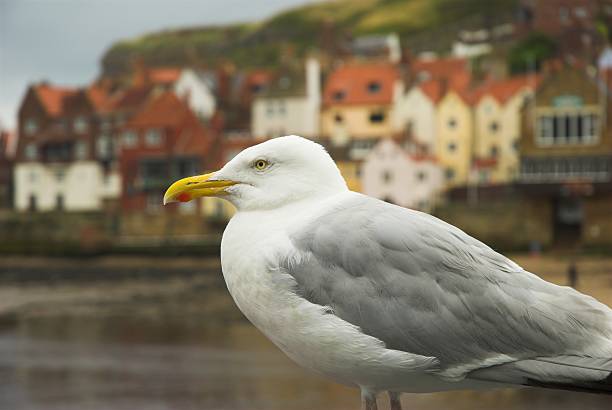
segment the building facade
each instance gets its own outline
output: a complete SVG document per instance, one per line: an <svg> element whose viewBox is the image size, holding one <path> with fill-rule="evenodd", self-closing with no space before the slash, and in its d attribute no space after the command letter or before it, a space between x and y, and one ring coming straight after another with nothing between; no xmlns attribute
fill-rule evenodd
<svg viewBox="0 0 612 410"><path fill-rule="evenodd" d="M311 138L319 137L319 116L321 100L321 75L319 63L316 59L310 58L306 60L304 69L292 70L284 70L275 80L268 84L266 89L254 99L251 119L252 123L251 132L259 141L274 137L293 134Z"/></svg>
<svg viewBox="0 0 612 410"><path fill-rule="evenodd" d="M581 70L567 68L553 74L538 87L535 97L528 103L522 113L522 135L520 141L520 183L529 200L536 202L543 208L549 209L556 242L581 243L598 243L612 237L612 137L610 118L610 101L607 90L593 78L589 77Z"/></svg>
<svg viewBox="0 0 612 410"><path fill-rule="evenodd" d="M190 109L186 101L182 100L169 90L157 96L130 119L124 128L121 138L120 165L122 181L121 209L125 212L160 212L164 193L169 183L182 177L200 174L214 166L215 160L213 153L214 133L205 127ZM186 213L196 213L199 209L195 201L192 203L178 204L179 211Z"/></svg>
<svg viewBox="0 0 612 410"><path fill-rule="evenodd" d="M323 104L321 116L321 132L322 136L330 139L334 145L345 145L349 143L357 144L356 151L361 151L358 155L365 155L378 139L391 137L395 132L393 117L393 109L402 92L402 86L398 69L395 65L383 63L349 63L334 70L329 76L324 87Z"/></svg>
<svg viewBox="0 0 612 410"><path fill-rule="evenodd" d="M42 83L30 87L27 91L18 113L18 130L20 137L17 149L14 172L14 205L17 210L46 211L98 211L104 209L107 203L117 199L120 192L119 174L107 164L99 154L100 140L104 130L104 124L97 110L98 102L87 89L62 88Z"/></svg>
<svg viewBox="0 0 612 410"><path fill-rule="evenodd" d="M385 139L380 141L368 155L363 163L361 172L362 176L362 187L365 194L405 207L427 211L431 211L435 205L444 186L443 171L433 156L415 155L411 154L393 139Z"/></svg>

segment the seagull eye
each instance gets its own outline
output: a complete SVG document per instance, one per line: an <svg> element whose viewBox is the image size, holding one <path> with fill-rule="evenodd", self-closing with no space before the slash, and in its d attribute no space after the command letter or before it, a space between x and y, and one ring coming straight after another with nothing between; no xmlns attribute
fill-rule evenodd
<svg viewBox="0 0 612 410"><path fill-rule="evenodd" d="M254 166L257 170L262 170L268 167L269 163L268 161L261 159L255 161Z"/></svg>

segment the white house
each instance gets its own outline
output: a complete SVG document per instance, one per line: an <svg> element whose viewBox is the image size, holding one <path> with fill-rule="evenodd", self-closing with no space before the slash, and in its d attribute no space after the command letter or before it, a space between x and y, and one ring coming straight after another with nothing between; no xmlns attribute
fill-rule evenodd
<svg viewBox="0 0 612 410"><path fill-rule="evenodd" d="M85 160L62 164L50 164L38 162L24 162L16 164L14 172L15 195L14 202L16 209L21 211L32 209L39 211L64 210L69 211L98 211L104 208L104 201L116 199L121 193L121 183L119 175L115 172L105 173L97 162Z"/></svg>
<svg viewBox="0 0 612 410"><path fill-rule="evenodd" d="M437 201L439 193L442 191L444 182L443 170L432 156L413 155L392 139L382 139L368 155L362 165L361 172L363 193L405 207L427 211L431 210Z"/></svg>
<svg viewBox="0 0 612 410"><path fill-rule="evenodd" d="M290 71L280 74L277 79L270 84L268 88L256 97L252 105L251 129L255 139L265 139L282 135L293 134L314 138L319 135L319 113L321 101L320 63L314 58L307 58L304 70Z"/></svg>
<svg viewBox="0 0 612 410"><path fill-rule="evenodd" d="M200 118L206 120L212 117L216 109L216 97L217 81L215 73L211 71L197 70L189 68L182 70L179 78L174 85L174 90L177 95L187 100L187 102L192 111L197 114Z"/></svg>

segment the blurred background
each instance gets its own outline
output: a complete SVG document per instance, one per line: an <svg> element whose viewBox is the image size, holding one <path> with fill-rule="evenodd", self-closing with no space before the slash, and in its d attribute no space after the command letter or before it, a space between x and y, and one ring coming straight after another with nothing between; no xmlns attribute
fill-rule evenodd
<svg viewBox="0 0 612 410"><path fill-rule="evenodd" d="M247 146L282 135L298 134L322 143L336 161L350 188L401 206L426 211L456 225L547 280L574 287L612 306L612 117L612 46L612 0L343 0L329 1L281 0L135 1L103 0L0 0L0 409L26 409L355 409L360 405L357 391L323 381L292 364L240 315L225 288L218 258L222 230L234 211L230 204L212 198L162 207L163 191L177 178L216 170ZM610 401L603 396L542 390L503 390L404 396L409 409L609 409Z"/></svg>

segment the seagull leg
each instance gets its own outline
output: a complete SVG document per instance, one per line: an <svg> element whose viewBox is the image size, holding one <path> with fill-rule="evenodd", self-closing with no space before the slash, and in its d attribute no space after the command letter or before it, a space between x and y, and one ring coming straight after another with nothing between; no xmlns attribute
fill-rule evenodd
<svg viewBox="0 0 612 410"><path fill-rule="evenodd" d="M393 410L402 410L402 407L400 397L400 393L396 392L389 391L388 393L390 401L390 409Z"/></svg>
<svg viewBox="0 0 612 410"><path fill-rule="evenodd" d="M378 410L376 399L376 393L366 389L362 388L361 389L361 398L362 404L361 409L364 410Z"/></svg>

